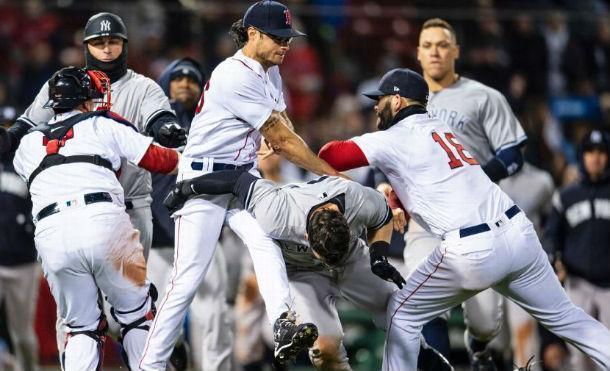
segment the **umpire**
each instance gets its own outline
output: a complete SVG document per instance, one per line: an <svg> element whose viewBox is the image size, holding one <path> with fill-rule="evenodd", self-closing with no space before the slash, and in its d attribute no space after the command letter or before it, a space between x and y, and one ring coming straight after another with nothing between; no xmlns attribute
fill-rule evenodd
<svg viewBox="0 0 610 371"><path fill-rule="evenodd" d="M545 230L545 248L551 255L561 280L565 278L566 291L572 302L603 323L606 327L610 327L610 256L610 175L608 157L610 150L610 141L606 133L594 129L583 140L579 149L580 168L582 177L580 181L564 188L553 196L553 208ZM593 370L594 366L590 363L586 356L570 346L571 360L571 370Z"/></svg>

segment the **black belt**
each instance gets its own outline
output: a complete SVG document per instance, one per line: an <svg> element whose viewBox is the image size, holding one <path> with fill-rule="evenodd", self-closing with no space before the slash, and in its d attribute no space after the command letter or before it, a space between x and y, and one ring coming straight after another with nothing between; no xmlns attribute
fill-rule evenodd
<svg viewBox="0 0 610 371"><path fill-rule="evenodd" d="M492 230L486 222L481 224L470 227L460 229L459 234L460 232L460 238L462 238L473 235L485 232ZM517 205L513 205L512 207L505 211L505 215L510 219L511 219L521 211Z"/></svg>
<svg viewBox="0 0 610 371"><path fill-rule="evenodd" d="M95 193L90 193L83 196L84 201L86 205L99 202L113 202L111 195L107 192L97 192ZM53 203L41 209L36 216L36 219L39 221L49 216L60 212L59 204ZM65 205L69 206L71 205L71 201L67 201Z"/></svg>
<svg viewBox="0 0 610 371"><path fill-rule="evenodd" d="M212 171L235 170L242 170L247 171L251 169L254 163L249 163L242 165L230 164L222 163L218 163L214 162ZM200 162L192 161L191 166L192 170L201 171L204 167L204 163Z"/></svg>

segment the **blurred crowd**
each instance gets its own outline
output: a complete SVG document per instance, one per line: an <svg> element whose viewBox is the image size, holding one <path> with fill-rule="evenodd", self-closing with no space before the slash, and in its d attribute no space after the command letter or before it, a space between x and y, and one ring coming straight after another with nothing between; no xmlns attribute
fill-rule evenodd
<svg viewBox="0 0 610 371"><path fill-rule="evenodd" d="M610 126L610 7L602 0L541 0L534 2L523 0L471 0L459 2L444 0L287 0L301 29L309 36L295 39L281 68L289 112L296 130L316 153L324 143L334 139L346 139L373 129L372 102L358 94L377 83L381 75L390 68L405 67L420 70L416 57L419 29L424 19L439 16L451 22L456 29L461 50L457 72L493 87L504 94L528 135L525 156L527 162L550 173L557 188L572 183L579 177L577 145L590 129L607 130ZM236 48L227 31L250 2L245 0L225 1L216 0L168 1L153 0L93 1L0 0L0 107L0 117L8 121L18 116L32 101L45 81L60 67L70 65L85 66L81 31L87 18L99 11L110 11L123 17L129 31L129 68L156 80L169 62L177 58L190 57L201 62L208 75L219 61L235 53ZM282 176L289 180L307 176L292 168ZM559 357L566 352L562 345L558 345ZM560 344L551 338L548 343Z"/></svg>

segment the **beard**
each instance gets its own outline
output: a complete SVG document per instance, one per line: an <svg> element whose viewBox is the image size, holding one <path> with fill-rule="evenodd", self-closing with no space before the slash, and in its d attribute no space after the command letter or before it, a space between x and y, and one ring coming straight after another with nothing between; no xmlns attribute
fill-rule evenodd
<svg viewBox="0 0 610 371"><path fill-rule="evenodd" d="M377 112L377 128L380 130L384 130L390 127L393 120L392 112L389 104L386 104L382 109Z"/></svg>

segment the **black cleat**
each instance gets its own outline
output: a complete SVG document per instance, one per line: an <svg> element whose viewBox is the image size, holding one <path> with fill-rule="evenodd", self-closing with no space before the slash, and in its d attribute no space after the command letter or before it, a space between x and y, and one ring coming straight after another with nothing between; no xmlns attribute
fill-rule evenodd
<svg viewBox="0 0 610 371"><path fill-rule="evenodd" d="M171 367L167 367L173 371L186 371L189 366L189 356L190 352L188 347L186 343L183 341L174 346L174 348L169 360Z"/></svg>
<svg viewBox="0 0 610 371"><path fill-rule="evenodd" d="M275 342L274 359L280 364L284 364L288 361L294 359L301 351L311 348L318 337L318 329L313 323L295 324L296 320L294 312L284 312L276 321L274 325L274 338Z"/></svg>

